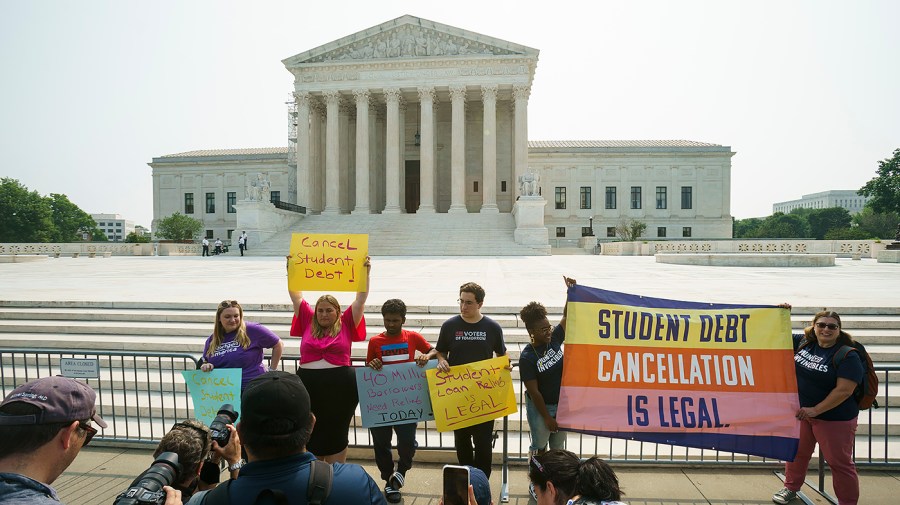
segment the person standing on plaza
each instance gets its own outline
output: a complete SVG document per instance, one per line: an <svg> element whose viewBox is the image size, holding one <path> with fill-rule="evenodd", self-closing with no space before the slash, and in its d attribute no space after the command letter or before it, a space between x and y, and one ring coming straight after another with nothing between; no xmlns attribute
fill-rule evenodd
<svg viewBox="0 0 900 505"><path fill-rule="evenodd" d="M206 256L207 258L210 254L209 253L209 241L205 236L202 240L202 256Z"/></svg>
<svg viewBox="0 0 900 505"><path fill-rule="evenodd" d="M364 306L368 295L371 267L370 258L366 257L364 264L366 279L365 290L358 292L349 309L343 312L337 299L329 294L320 296L313 307L304 299L302 291L289 291L294 310L290 335L301 337L300 348L300 362L297 373L305 385L311 399L312 409L318 421L312 433L307 447L317 458L329 463L346 461L349 427L358 404L358 396L355 371L351 364L352 342L364 341L366 337Z"/></svg>
<svg viewBox="0 0 900 505"><path fill-rule="evenodd" d="M381 370L384 365L414 362L422 368L438 353L419 332L404 329L407 309L405 303L399 299L388 299L381 307L385 331L371 338L369 342L366 362L369 367L375 370ZM373 442L376 464L385 483L384 491L387 502L398 503L402 498L400 490L404 484L407 471L411 468L416 449L416 433L417 423L412 423L372 427L370 430ZM397 450L399 458L395 472L391 448L392 433L397 433Z"/></svg>
<svg viewBox="0 0 900 505"><path fill-rule="evenodd" d="M240 255L242 256L244 255L245 245L245 240L243 236L240 236L238 240Z"/></svg>
<svg viewBox="0 0 900 505"><path fill-rule="evenodd" d="M248 246L249 240L246 231L243 231L240 238L243 239L244 249L248 251Z"/></svg>
<svg viewBox="0 0 900 505"><path fill-rule="evenodd" d="M214 243L214 245L215 249L213 254L218 255L222 253L222 249L223 243L219 238L217 238Z"/></svg>
<svg viewBox="0 0 900 505"><path fill-rule="evenodd" d="M814 317L813 322L802 334L794 335L795 360L794 365L801 408L795 414L801 425L798 449L794 461L785 463L785 487L771 498L775 503L786 504L794 500L804 483L810 459L817 443L831 470L834 491L840 505L856 505L859 498L859 482L853 455L859 408L853 395L855 389L863 380L865 368L859 355L854 349L836 363L836 354L845 346L852 348L853 341L850 335L842 330L840 316L834 311L820 311ZM782 304L784 308L790 309L790 305Z"/></svg>
<svg viewBox="0 0 900 505"><path fill-rule="evenodd" d="M438 355L438 370L445 372L449 371L451 366L460 365L506 355L506 347L504 342L502 329L498 323L481 313L485 292L483 288L474 282L468 282L459 287L459 300L460 314L449 319L442 324L436 348ZM459 465L469 465L480 469L489 477L491 472L493 429L494 420L453 431Z"/></svg>

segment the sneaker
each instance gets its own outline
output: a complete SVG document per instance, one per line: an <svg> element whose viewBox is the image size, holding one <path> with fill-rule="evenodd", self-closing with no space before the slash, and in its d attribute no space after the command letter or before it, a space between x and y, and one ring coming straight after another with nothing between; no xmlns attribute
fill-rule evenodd
<svg viewBox="0 0 900 505"><path fill-rule="evenodd" d="M774 494L772 498L773 502L784 505L787 504L796 498L797 498L797 492L790 490L784 487L782 490Z"/></svg>
<svg viewBox="0 0 900 505"><path fill-rule="evenodd" d="M384 492L386 500L391 503L398 503L402 500L402 495L399 489L395 488L389 484L384 487Z"/></svg>

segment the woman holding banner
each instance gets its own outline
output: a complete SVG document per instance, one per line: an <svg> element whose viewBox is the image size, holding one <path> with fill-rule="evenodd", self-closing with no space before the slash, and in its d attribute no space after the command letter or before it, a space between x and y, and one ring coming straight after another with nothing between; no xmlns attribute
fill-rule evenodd
<svg viewBox="0 0 900 505"><path fill-rule="evenodd" d="M266 372L267 368L263 363L264 349L272 349L269 369L277 369L282 356L284 344L276 334L261 324L243 321L243 307L235 300L225 300L220 303L217 308L213 333L206 340L199 368L204 372L209 372L216 368L238 368L242 370L241 391L254 378Z"/></svg>
<svg viewBox="0 0 900 505"><path fill-rule="evenodd" d="M794 362L801 408L795 414L800 423L800 434L798 450L793 462L786 463L784 488L773 496L774 503L786 504L793 500L804 483L810 459L817 442L832 472L834 491L840 505L857 504L859 496L859 480L853 460L853 453L859 408L852 395L857 385L862 382L865 369L857 352L850 352L836 363L835 356L842 346L852 346L851 336L842 330L840 316L832 311L820 311L814 317L812 325L806 328L803 334L794 336L795 357ZM790 305L782 303L782 307L790 309Z"/></svg>
<svg viewBox="0 0 900 505"><path fill-rule="evenodd" d="M314 309L304 298L301 291L288 290L295 310L289 335L301 337L300 352L300 364L297 372L309 392L312 411L317 419L307 449L319 459L328 462L345 462L349 429L358 401L355 372L351 364L351 343L367 339L363 312L368 293L371 267L370 258L366 257L364 264L366 275L366 290L358 292L349 309L342 313L340 305L332 295L326 294L317 299Z"/></svg>

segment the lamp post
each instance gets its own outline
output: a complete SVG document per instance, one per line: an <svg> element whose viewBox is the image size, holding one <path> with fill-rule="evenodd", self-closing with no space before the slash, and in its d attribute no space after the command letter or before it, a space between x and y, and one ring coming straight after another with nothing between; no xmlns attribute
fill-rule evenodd
<svg viewBox="0 0 900 505"><path fill-rule="evenodd" d="M593 225L593 216L589 217L589 224L590 232L589 236L594 236Z"/></svg>

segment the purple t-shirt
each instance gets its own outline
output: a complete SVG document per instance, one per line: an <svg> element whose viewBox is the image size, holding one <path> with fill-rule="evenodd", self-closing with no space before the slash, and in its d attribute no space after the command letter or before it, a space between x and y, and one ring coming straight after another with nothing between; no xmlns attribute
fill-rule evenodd
<svg viewBox="0 0 900 505"><path fill-rule="evenodd" d="M202 357L216 368L237 368L242 369L241 388L242 392L250 380L266 372L266 368L263 364L263 353L265 349L273 347L281 340L276 334L264 326L258 323L246 322L246 330L251 344L245 349L235 342L236 331L224 334L222 343L214 350L211 356L207 356L207 351L212 340L212 335L206 340Z"/></svg>

